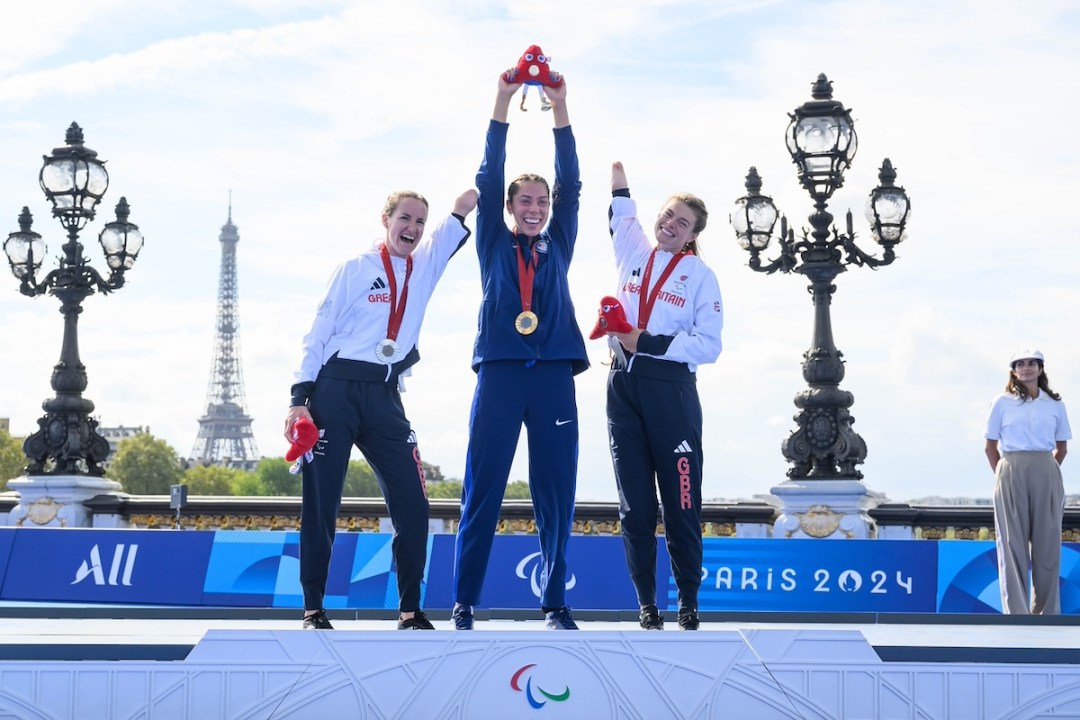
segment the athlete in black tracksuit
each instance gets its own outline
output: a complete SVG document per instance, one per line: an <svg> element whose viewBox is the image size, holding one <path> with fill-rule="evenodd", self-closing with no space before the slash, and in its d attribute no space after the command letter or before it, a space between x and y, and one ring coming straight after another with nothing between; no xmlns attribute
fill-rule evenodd
<svg viewBox="0 0 1080 720"><path fill-rule="evenodd" d="M304 463L300 540L300 579L304 594L305 628L332 629L322 609L345 474L353 445L361 450L380 484L394 529L392 548L399 590L400 629L433 629L420 609L422 580L426 561L429 507L416 437L405 414L399 391L400 378L419 360L417 341L426 306L449 260L470 236L463 219L476 205L476 192L470 189L456 200L453 214L442 220L426 241L422 239L427 217L427 201L414 193L396 193L389 198L383 214L386 239L335 269L311 329L303 341L303 353L286 420L286 438L296 419L307 416L322 432L311 461Z"/></svg>
<svg viewBox="0 0 1080 720"><path fill-rule="evenodd" d="M701 580L702 546L701 532L702 416L694 375L699 364L714 362L721 352L722 302L716 276L696 255L696 239L708 218L703 202L690 195L674 195L665 203L654 225L655 245L649 241L637 218L621 162L612 167L612 197L610 222L620 286L617 296L634 331L608 334L614 358L608 381L607 408L610 445L620 497L620 515L629 572L642 609L641 624L648 629L659 629L664 623L656 607L656 566L657 488L674 578L678 589L679 625L684 629L697 629L697 598Z"/></svg>

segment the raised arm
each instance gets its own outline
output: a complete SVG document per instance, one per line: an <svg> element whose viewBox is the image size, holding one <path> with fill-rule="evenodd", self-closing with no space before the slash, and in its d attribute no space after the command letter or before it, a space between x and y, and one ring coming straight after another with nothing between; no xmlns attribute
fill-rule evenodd
<svg viewBox="0 0 1080 720"><path fill-rule="evenodd" d="M518 82L514 82L517 72L516 67L503 72L499 77L496 99L491 119L503 123L508 123L508 110L511 98L522 85Z"/></svg>
<svg viewBox="0 0 1080 720"><path fill-rule="evenodd" d="M566 99L567 89L565 79L559 73L551 72L552 79L562 78L563 82L557 87L541 86L542 90L548 98L552 105L552 110L555 129L569 126L570 122L566 105Z"/></svg>
<svg viewBox="0 0 1080 720"><path fill-rule="evenodd" d="M612 163L611 176L611 190L613 191L628 189L628 184L625 172L624 167L621 161L616 161Z"/></svg>
<svg viewBox="0 0 1080 720"><path fill-rule="evenodd" d="M454 203L453 213L463 218L467 217L475 208L477 204L478 194L475 189L471 188L459 196Z"/></svg>

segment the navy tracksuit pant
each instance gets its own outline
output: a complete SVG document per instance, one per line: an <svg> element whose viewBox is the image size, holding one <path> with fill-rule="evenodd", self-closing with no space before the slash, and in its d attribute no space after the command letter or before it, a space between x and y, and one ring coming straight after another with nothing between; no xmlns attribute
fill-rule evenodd
<svg viewBox="0 0 1080 720"><path fill-rule="evenodd" d="M487 361L480 364L470 421L470 436L462 497L461 518L455 544L454 600L463 605L478 605L507 481L518 443L522 421L527 429L529 464L529 484L541 551L541 608L556 609L565 606L566 550L572 527L575 500L578 439L578 417L571 361L515 361Z"/></svg>
<svg viewBox="0 0 1080 720"><path fill-rule="evenodd" d="M320 373L309 406L315 425L325 432L314 449L314 460L303 465L303 489L300 536L300 579L303 590L305 610L322 609L344 481L353 444L360 449L379 482L394 529L392 552L397 574L400 612L411 612L421 609L421 587L426 562L429 508L420 456L415 437L403 408L395 377L389 381L369 381L334 377L367 366L385 376L387 367L374 364L331 360Z"/></svg>
<svg viewBox="0 0 1080 720"><path fill-rule="evenodd" d="M667 544L680 607L696 609L702 568L701 498L702 470L702 414L695 378L686 365L636 355L628 373L624 362L616 359L608 378L607 405L609 440L620 498L620 516L629 573L641 606L657 603L656 581L658 490Z"/></svg>

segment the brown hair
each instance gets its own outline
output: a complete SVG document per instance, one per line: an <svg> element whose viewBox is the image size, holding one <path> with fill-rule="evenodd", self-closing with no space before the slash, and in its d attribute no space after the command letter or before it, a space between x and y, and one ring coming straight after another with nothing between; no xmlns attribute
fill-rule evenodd
<svg viewBox="0 0 1080 720"><path fill-rule="evenodd" d="M1004 392L1017 396L1023 400L1029 399L1030 395L1027 388L1023 383L1019 382L1014 372L1010 371L1008 381ZM1055 400L1061 401L1061 396L1050 389L1047 375L1044 370L1044 366L1043 362L1036 359L1040 372L1037 381L1038 388ZM1015 363L1011 366L1015 369Z"/></svg>
<svg viewBox="0 0 1080 720"><path fill-rule="evenodd" d="M708 217L708 212L704 201L698 197L689 193L677 193L672 195L665 201L665 205L670 202L674 201L679 202L687 206L695 216L695 223L692 232L697 234L704 230L706 226ZM700 254L697 241L696 239L687 244L686 249L696 254Z"/></svg>
<svg viewBox="0 0 1080 720"><path fill-rule="evenodd" d="M526 173L520 175L511 182L508 188L507 195L507 201L512 202L514 198L518 193L522 185L527 182L533 182L542 184L550 197L551 193L550 187L547 181L542 177L536 174L530 173Z"/></svg>
<svg viewBox="0 0 1080 720"><path fill-rule="evenodd" d="M409 190L403 190L391 193L387 198L382 214L387 218L391 217L402 200L408 198L416 199L424 203L425 209L429 209L429 205L427 199L417 192Z"/></svg>

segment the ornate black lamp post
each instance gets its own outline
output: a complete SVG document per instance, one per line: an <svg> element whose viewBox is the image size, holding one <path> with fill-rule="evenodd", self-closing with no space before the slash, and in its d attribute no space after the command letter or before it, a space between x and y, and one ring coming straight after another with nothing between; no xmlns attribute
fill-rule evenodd
<svg viewBox="0 0 1080 720"><path fill-rule="evenodd" d="M763 261L761 256L770 243L779 214L771 199L761 194L762 181L752 166L746 180L747 195L737 200L731 218L740 246L750 252L750 268L763 273L796 272L807 276L815 310L812 347L804 355L802 374L810 387L795 396L797 429L782 443L782 453L791 464L787 474L792 480L817 479L861 480L863 474L855 468L866 458L866 442L851 428L853 394L838 387L844 376L844 362L833 341L830 312L835 277L850 265L877 267L889 264L895 259L894 247L904 239L911 205L903 188L894 185L896 174L889 160L885 158L879 173L880 185L869 194L866 210L873 239L883 247L880 258L864 252L855 243L851 211L846 213L846 232L841 233L832 225L833 215L827 211L827 201L843 183L843 175L857 151L857 138L850 112L832 98L832 83L821 73L813 85L813 99L795 110L786 134L787 148L798 168L799 181L812 197L815 211L808 217L812 230L803 229L801 239L788 226L786 217L780 218L779 257Z"/></svg>
<svg viewBox="0 0 1080 720"><path fill-rule="evenodd" d="M106 224L99 236L109 270L107 279L87 263L78 236L85 225L95 217L96 207L108 188L108 173L96 152L84 146L82 129L73 122L66 132L65 144L45 157L38 181L53 207L52 213L67 231L68 240L63 244L58 266L39 281L36 277L46 250L40 235L31 230L32 216L25 206L18 219L20 230L9 235L3 246L13 274L20 282L20 292L31 297L51 293L60 299L65 328L60 359L53 369L51 385L57 396L42 402L46 415L38 420L39 429L25 440L24 451L30 461L26 471L29 476L48 474L101 476L104 470L98 465L108 457L109 443L96 432L97 422L89 417L95 404L81 395L87 386L87 374L79 356L77 323L84 299L96 291L107 293L124 286L124 272L132 267L144 241L138 227L128 221L129 207L123 196L116 207L116 220Z"/></svg>

